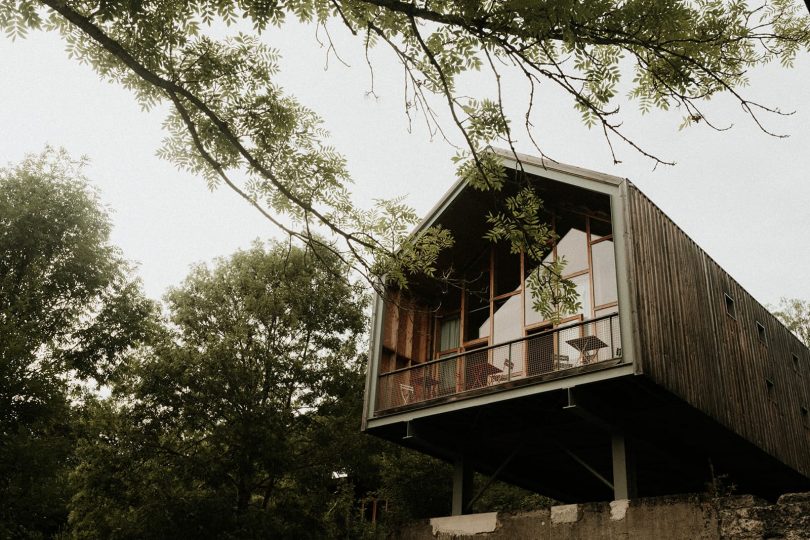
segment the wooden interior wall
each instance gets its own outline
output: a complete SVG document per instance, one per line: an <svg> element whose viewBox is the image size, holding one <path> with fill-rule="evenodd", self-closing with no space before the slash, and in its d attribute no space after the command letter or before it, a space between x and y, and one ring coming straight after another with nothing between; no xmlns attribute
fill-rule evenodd
<svg viewBox="0 0 810 540"><path fill-rule="evenodd" d="M628 220L631 228L630 263L634 268L638 306L640 344L639 361L646 376L798 471L810 477L810 431L807 418L802 416L802 407L810 408L810 351L633 185L628 188ZM727 315L725 293L734 300L736 319ZM765 326L767 343L761 343L756 322ZM760 256L766 246L752 246L751 258ZM792 355L799 357L797 370ZM771 392L766 381L774 383Z"/></svg>
<svg viewBox="0 0 810 540"><path fill-rule="evenodd" d="M432 320L431 312L417 301L398 291L388 291L385 303L383 327L383 353L381 359L380 374L399 368L406 367L429 360L431 352Z"/></svg>

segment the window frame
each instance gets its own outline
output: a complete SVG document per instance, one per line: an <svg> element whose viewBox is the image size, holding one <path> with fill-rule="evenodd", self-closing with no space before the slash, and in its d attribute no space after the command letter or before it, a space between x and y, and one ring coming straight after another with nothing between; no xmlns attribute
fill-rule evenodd
<svg viewBox="0 0 810 540"><path fill-rule="evenodd" d="M766 329L764 324L755 319L755 324L757 332L757 336L759 343L766 347L768 346L768 342Z"/></svg>
<svg viewBox="0 0 810 540"><path fill-rule="evenodd" d="M495 307L498 302L516 296L521 296L521 311L520 320L522 337L526 337L542 328L556 327L578 321L585 321L592 318L597 311L619 306L619 299L595 306L594 275L592 246L605 242L612 242L615 249L612 219L606 219L575 210L561 210L575 215L583 220L586 235L587 267L564 275L563 278L568 280L587 275L588 297L589 311L566 316L553 326L548 318L527 324L526 304L529 300L529 292L525 284L528 274L528 257L525 251L515 255L520 259L520 286L515 290L495 295L495 284L497 268L495 266L497 245L491 243L476 257L470 267L485 266L481 260L488 256L489 298L489 330L487 336L466 340L469 313L468 308L468 288L466 284L461 288L461 300L459 310L435 315L434 319L437 323L434 338L434 358L475 349L484 346L495 345L494 326ZM460 332L459 347L439 351L440 319L458 314L460 321ZM596 220L610 225L611 232L596 239L591 236L591 220ZM556 261L558 243L556 238L550 247L549 255ZM558 214L553 214L548 218L553 231L557 230ZM618 280L614 259L614 279Z"/></svg>
<svg viewBox="0 0 810 540"><path fill-rule="evenodd" d="M724 301L725 313L734 320L737 321L736 308L736 303L734 298L728 293L724 291Z"/></svg>

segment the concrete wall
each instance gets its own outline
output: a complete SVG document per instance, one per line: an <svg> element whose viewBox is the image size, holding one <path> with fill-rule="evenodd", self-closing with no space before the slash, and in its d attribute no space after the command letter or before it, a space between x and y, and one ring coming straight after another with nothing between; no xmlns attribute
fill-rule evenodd
<svg viewBox="0 0 810 540"><path fill-rule="evenodd" d="M644 539L669 540L693 539L698 540L729 539L742 540L765 539L803 540L810 539L810 493L783 495L775 505L747 495L717 498L695 495L689 495L560 506L545 510L517 514L495 513L437 518L413 524L393 536L396 540L506 539L559 540Z"/></svg>

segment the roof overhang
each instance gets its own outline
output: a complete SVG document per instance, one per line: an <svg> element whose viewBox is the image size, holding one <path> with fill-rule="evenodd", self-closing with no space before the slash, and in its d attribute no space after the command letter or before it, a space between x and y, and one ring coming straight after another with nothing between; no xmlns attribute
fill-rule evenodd
<svg viewBox="0 0 810 540"><path fill-rule="evenodd" d="M532 156L505 149L489 147L487 150L500 158L503 165L508 169L525 172L532 175L605 193L612 194L628 179L588 169L566 164L545 158ZM420 223L413 230L412 235L416 235L435 224L439 218L450 205L468 186L464 178L459 178L431 209Z"/></svg>

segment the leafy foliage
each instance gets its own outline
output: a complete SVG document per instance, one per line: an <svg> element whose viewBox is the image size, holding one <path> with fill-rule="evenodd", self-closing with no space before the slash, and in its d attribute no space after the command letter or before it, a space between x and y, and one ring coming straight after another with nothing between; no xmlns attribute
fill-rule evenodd
<svg viewBox="0 0 810 540"><path fill-rule="evenodd" d="M67 472L71 463L74 440L72 400L78 399L76 382L105 381L114 373L118 357L149 336L152 304L142 297L118 251L109 243L110 221L82 174L83 162L71 160L64 151L49 149L40 155L27 157L21 164L0 170L0 501L0 536L23 536L55 533L66 520Z"/></svg>
<svg viewBox="0 0 810 540"><path fill-rule="evenodd" d="M377 459L380 472L380 482L377 494L387 502L389 510L385 515L384 524L394 530L414 520L451 514L453 466L449 464L424 454L406 448L390 446L383 447ZM551 506L555 501L496 480L488 486L474 503L472 513L491 512L514 512L534 510ZM479 494L488 481L488 477L475 474L472 493Z"/></svg>
<svg viewBox="0 0 810 540"><path fill-rule="evenodd" d="M82 162L71 161L64 152L50 150L5 170L0 177L0 229L3 332L0 336L0 397L3 401L0 446L0 537L150 538L187 537L373 538L406 519L445 513L451 497L448 465L364 435L357 430L362 407L364 358L356 351L365 329L363 289L350 285L347 266L331 251L275 243L269 249L260 244L209 266L196 266L183 284L167 293L168 320L160 324L153 305L141 297L118 251L108 243L110 222L81 173ZM538 502L509 487L498 486L475 507L483 509ZM391 509L376 528L361 515L360 501L370 496L388 501ZM113 393L108 399L86 389L94 382L107 382Z"/></svg>
<svg viewBox="0 0 810 540"><path fill-rule="evenodd" d="M774 313L790 331L794 333L806 346L810 347L810 301L793 298L781 298L778 308Z"/></svg>
<svg viewBox="0 0 810 540"><path fill-rule="evenodd" d="M451 465L421 453L402 448L385 452L380 458L381 489L379 494L388 501L390 510L388 521L395 526L403 524L415 519L446 515L450 515L452 496L452 481L453 469Z"/></svg>
<svg viewBox="0 0 810 540"><path fill-rule="evenodd" d="M83 439L79 452L81 463L73 478L77 490L72 503L71 524L79 536L136 538L181 537L250 537L319 538L329 534L330 522L322 513L339 489L334 473L350 468L343 459L356 449L360 370L355 346L364 326L362 295L345 279L346 268L328 251L317 252L277 243L268 251L258 244L212 267L197 266L182 286L166 294L172 330L147 349L132 357L114 389L114 401L99 404L93 418L93 435Z"/></svg>
<svg viewBox="0 0 810 540"><path fill-rule="evenodd" d="M152 305L139 295L136 284L128 279L128 269L119 252L109 242L110 224L107 216L82 174L82 162L71 161L65 152L50 149L38 156L31 156L15 167L0 170L0 328L4 359L30 363L36 360L37 366L55 365L59 371L75 370L80 377L93 377L102 382L109 374L109 368L118 353L145 336L146 328L132 323L145 319Z"/></svg>
<svg viewBox="0 0 810 540"><path fill-rule="evenodd" d="M744 0L600 0L492 1L480 2L376 0L201 0L193 2L170 0L14 0L0 5L0 27L12 37L22 37L31 29L56 29L64 35L71 55L94 66L101 76L131 89L145 109L166 101L174 107L166 121L167 137L159 154L185 169L203 175L211 188L225 183L288 234L311 246L329 249L377 285L382 274L402 286L412 274L434 274L437 253L451 242L446 231L432 230L406 240L404 234L414 222L414 213L396 201L382 202L370 212L353 207L348 187L350 180L343 158L329 145L318 115L284 93L275 82L278 55L259 38L261 33L292 18L326 27L337 24L349 29L362 47L384 46L392 50L406 72L406 114L422 114L433 134L447 132L437 113L437 102L445 108L465 142L459 153L459 175L475 187L497 191L503 182L503 167L484 149L497 140L511 148L515 139L511 120L504 112L500 71L510 68L525 78L529 88L523 125L530 140L535 141L531 118L536 87L547 84L559 89L581 113L585 124L602 130L612 151L614 142L623 142L659 163L666 162L648 152L623 130L618 108L626 93L642 110L679 108L685 126L699 121L723 130L701 107L717 93L729 93L764 131L760 113L781 114L778 108L753 102L743 95L748 69L776 60L787 66L810 44L809 20L798 0L768 0L756 8ZM497 95L466 97L459 92L460 79L470 71L488 71ZM551 278L551 287L545 296L567 299L566 288ZM220 27L233 25L241 30L219 38ZM523 218L506 214L512 224L523 224ZM497 210L509 213L509 203ZM338 242L322 242L325 235Z"/></svg>
<svg viewBox="0 0 810 540"><path fill-rule="evenodd" d="M554 242L558 240L557 236L541 218L543 204L531 187L526 186L515 195L504 198L505 211L489 213L487 220L491 227L486 236L491 242L508 241L510 251L515 254L525 251L532 268L527 280L527 287L531 292L533 300L532 308L547 320L559 321L569 314L577 312L581 307L579 295L573 282L563 278L566 262L564 258L548 261L544 260L550 252Z"/></svg>

